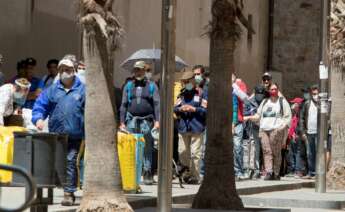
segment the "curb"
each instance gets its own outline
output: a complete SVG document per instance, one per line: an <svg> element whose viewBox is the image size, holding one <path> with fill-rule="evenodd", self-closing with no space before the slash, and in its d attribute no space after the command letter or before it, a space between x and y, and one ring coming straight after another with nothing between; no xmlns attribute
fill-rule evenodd
<svg viewBox="0 0 345 212"><path fill-rule="evenodd" d="M313 182L301 182L299 183L283 184L254 187L242 188L237 189L238 194L241 195L247 195L263 193L270 192L279 191L292 190L304 188L309 188L314 187L315 183ZM127 198L129 203L134 210L142 208L151 207L156 207L157 203L157 198L155 197L146 197L142 198L128 195ZM189 194L187 195L173 196L172 198L173 204L187 204L192 202L196 194ZM71 208L67 209L63 209L53 210L56 212L75 212L76 208ZM243 199L244 203L246 202Z"/></svg>

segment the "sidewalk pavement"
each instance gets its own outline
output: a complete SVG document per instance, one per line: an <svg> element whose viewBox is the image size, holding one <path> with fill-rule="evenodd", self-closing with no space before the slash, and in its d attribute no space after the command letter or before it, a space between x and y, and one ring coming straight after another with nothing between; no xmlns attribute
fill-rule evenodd
<svg viewBox="0 0 345 212"><path fill-rule="evenodd" d="M282 181L274 181L254 180L237 182L236 184L239 195L247 195L268 192L298 189L305 187L311 187L314 185L314 181L290 178L282 178ZM157 185L148 186L142 185L143 194L132 194L126 195L128 200L132 207L136 209L148 207L153 207L156 205L157 193ZM174 204L186 204L191 203L199 188L199 185L185 185L184 189L180 188L178 183L174 182L172 186L173 188L173 200ZM24 194L25 192L23 188L15 188L3 187L1 194L1 206L7 205L8 207L18 205L24 201ZM82 196L82 191L78 191L76 194L77 197L76 206L70 207L64 207L60 205L60 203L63 197L63 189L54 189L54 204L49 206L49 211L75 211L79 204Z"/></svg>

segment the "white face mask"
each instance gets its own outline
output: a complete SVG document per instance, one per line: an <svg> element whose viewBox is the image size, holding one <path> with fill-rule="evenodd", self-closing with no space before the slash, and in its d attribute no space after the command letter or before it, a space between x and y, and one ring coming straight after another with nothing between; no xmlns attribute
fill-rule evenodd
<svg viewBox="0 0 345 212"><path fill-rule="evenodd" d="M312 97L314 101L318 101L319 97L318 95L313 95Z"/></svg>
<svg viewBox="0 0 345 212"><path fill-rule="evenodd" d="M75 76L74 72L73 72L69 74L65 72L64 71L61 75L60 73L60 80L64 83L66 83L73 79L74 75Z"/></svg>
<svg viewBox="0 0 345 212"><path fill-rule="evenodd" d="M77 74L78 72L78 76L79 75L85 76L85 69L78 69Z"/></svg>
<svg viewBox="0 0 345 212"><path fill-rule="evenodd" d="M146 78L150 80L152 77L152 73L150 72L146 72L145 75Z"/></svg>

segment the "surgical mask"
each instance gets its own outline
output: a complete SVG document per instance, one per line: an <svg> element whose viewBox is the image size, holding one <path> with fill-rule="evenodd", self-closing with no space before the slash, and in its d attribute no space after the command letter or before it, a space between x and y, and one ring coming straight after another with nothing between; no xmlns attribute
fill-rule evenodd
<svg viewBox="0 0 345 212"><path fill-rule="evenodd" d="M314 95L312 96L313 100L317 102L319 98L319 96L318 95Z"/></svg>
<svg viewBox="0 0 345 212"><path fill-rule="evenodd" d="M85 69L79 69L77 73L77 75L81 82L85 84L85 76L86 74Z"/></svg>
<svg viewBox="0 0 345 212"><path fill-rule="evenodd" d="M199 84L197 85L201 84L202 80L203 82L203 77L200 75L195 75L195 80L196 84Z"/></svg>
<svg viewBox="0 0 345 212"><path fill-rule="evenodd" d="M69 74L65 72L64 71L61 75L60 73L60 79L63 83L67 83L71 80L72 80L75 75L74 72Z"/></svg>
<svg viewBox="0 0 345 212"><path fill-rule="evenodd" d="M20 106L23 106L24 105L26 100L26 96L22 93L18 92L14 92L13 97L13 99L14 103L15 103Z"/></svg>
<svg viewBox="0 0 345 212"><path fill-rule="evenodd" d="M150 72L146 72L145 75L146 78L150 80L152 77L152 73Z"/></svg>
<svg viewBox="0 0 345 212"><path fill-rule="evenodd" d="M192 83L188 83L185 85L185 89L188 91L194 90L193 89L194 87Z"/></svg>
<svg viewBox="0 0 345 212"><path fill-rule="evenodd" d="M142 76L138 77L140 76L134 78L137 79L135 80L141 81L145 78Z"/></svg>
<svg viewBox="0 0 345 212"><path fill-rule="evenodd" d="M86 74L85 69L78 69L77 73L79 74L77 75L85 76L85 72Z"/></svg>

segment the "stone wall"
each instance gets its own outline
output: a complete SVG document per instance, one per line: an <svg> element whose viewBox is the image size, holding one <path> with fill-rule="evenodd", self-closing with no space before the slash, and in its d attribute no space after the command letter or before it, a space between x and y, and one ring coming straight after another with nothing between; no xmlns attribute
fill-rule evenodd
<svg viewBox="0 0 345 212"><path fill-rule="evenodd" d="M300 89L308 84L314 84L318 82L318 75L319 53L321 10L321 1L311 0L276 0L274 7L273 40L273 58L272 71L278 72L282 72L282 87L284 95L290 98L301 94Z"/></svg>
<svg viewBox="0 0 345 212"><path fill-rule="evenodd" d="M75 1L65 0L0 0L0 7L0 53L4 54L5 60L4 71L7 78L14 77L16 61L23 58L31 56L37 58L39 67L37 75L42 76L46 71L45 65L48 59L55 58L61 58L64 54L71 53L81 56L80 41L80 35L76 21ZM155 0L116 0L113 8L119 16L125 30L122 48L116 53L114 83L119 88L130 73L119 68L119 64L137 50L144 48L160 48L161 26L161 1ZM205 28L211 19L210 9L211 5L211 0L178 0L176 38L176 54L182 58L191 66L198 64L209 65L209 40L207 36ZM247 30L243 29L241 40L237 44L235 63L235 71L239 77L243 78L251 88L260 81L260 76L264 72L266 65L268 26L268 0L245 0L244 16L253 15L253 27L256 32L249 41Z"/></svg>

